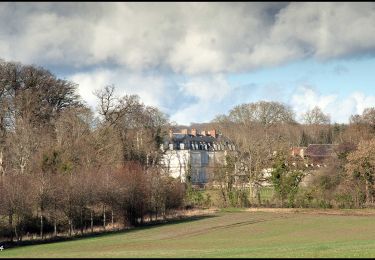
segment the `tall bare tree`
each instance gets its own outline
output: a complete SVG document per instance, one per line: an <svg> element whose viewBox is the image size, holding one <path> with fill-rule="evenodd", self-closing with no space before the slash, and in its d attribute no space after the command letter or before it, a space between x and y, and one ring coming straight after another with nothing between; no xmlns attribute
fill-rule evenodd
<svg viewBox="0 0 375 260"><path fill-rule="evenodd" d="M361 141L358 146L358 149L354 151L348 155L348 162L346 168L351 178L358 178L364 181L364 186L366 193L366 204L370 205L374 203L374 198L375 168L375 138L367 141Z"/></svg>

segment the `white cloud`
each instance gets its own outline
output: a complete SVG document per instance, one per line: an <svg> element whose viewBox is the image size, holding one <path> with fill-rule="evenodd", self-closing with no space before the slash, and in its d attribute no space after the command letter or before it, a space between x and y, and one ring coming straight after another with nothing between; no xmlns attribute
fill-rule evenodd
<svg viewBox="0 0 375 260"><path fill-rule="evenodd" d="M0 56L8 59L12 59L27 63L34 63L48 65L80 66L97 65L105 62L115 64L132 71L165 68L174 72L188 74L238 72L282 63L297 59L309 57L324 59L359 55L365 53L375 53L375 3L292 3L122 3L0 3L0 10Z"/></svg>
<svg viewBox="0 0 375 260"><path fill-rule="evenodd" d="M180 109L175 111L171 116L171 120L183 124L188 124L192 122L199 122L208 121L214 118L217 114L225 112L223 111L223 103L227 102L231 95L232 86L228 82L223 75L216 75L208 77L192 77L186 82L179 82L181 94L178 99L182 99L188 96L194 96L194 101L188 103Z"/></svg>
<svg viewBox="0 0 375 260"><path fill-rule="evenodd" d="M375 96L366 96L362 93L358 92L354 92L354 93L350 95L350 99L354 100L355 108L355 110L354 110L356 114L361 114L365 108L372 107L374 107L375 105Z"/></svg>
<svg viewBox="0 0 375 260"><path fill-rule="evenodd" d="M165 105L172 96L168 94L167 85L164 78L160 76L154 76L138 74L129 74L120 69L109 70L107 69L97 69L93 71L74 74L68 78L79 84L78 90L83 99L94 109L97 105L97 99L93 93L95 90L103 88L104 86L114 84L115 86L116 95L121 96L128 94L136 94L140 96L142 102L143 102L147 105L155 106L160 108L166 110Z"/></svg>
<svg viewBox="0 0 375 260"><path fill-rule="evenodd" d="M180 89L187 94L198 98L203 101L214 101L212 100L221 101L225 97L226 97L229 92L231 88L226 80L223 75L215 75L211 77L194 77L190 78L188 82L181 83Z"/></svg>
<svg viewBox="0 0 375 260"><path fill-rule="evenodd" d="M113 78L113 73L107 70L99 70L92 73L78 73L71 76L70 75L70 79L78 84L78 92L83 99L93 108L95 108L97 104L97 99L94 94L94 91L112 83L112 82L109 80Z"/></svg>
<svg viewBox="0 0 375 260"><path fill-rule="evenodd" d="M240 102L248 102L260 95L270 99L285 99L275 87L258 86L257 92L243 88L232 94L235 87L230 85L226 79L227 73L249 72L254 69L281 64L300 59L311 58L326 60L375 53L375 3L171 3L19 3L0 3L0 58L41 65L76 69L81 71L67 77L79 84L80 95L94 108L96 102L93 91L107 84L115 84L119 94L138 94L146 104L157 106L170 114L172 119L182 123L209 120ZM345 123L350 114L359 113L367 106L374 106L374 96L367 96L359 92L354 92L341 99L337 94L323 95L308 87L302 87L290 97L291 106L297 111L304 111L318 105L335 120ZM171 75L185 79L174 83Z"/></svg>
<svg viewBox="0 0 375 260"><path fill-rule="evenodd" d="M116 94L121 96L127 94L138 94L145 104L155 106L170 115L170 119L180 124L189 124L193 122L206 122L212 120L216 115L225 113L237 104L257 101L257 98L270 101L275 100L279 102L283 100L296 112L297 120L302 120L302 114L318 105L326 113L330 115L332 122L347 123L350 115L361 114L365 108L375 106L375 96L369 96L357 91L350 93L346 97L341 97L335 94L322 94L311 86L304 85L297 88L288 99L285 92L276 85L262 86L261 88L253 86L251 91L248 86L236 87L230 84L224 75L220 74L209 76L190 77L184 80L179 79L172 86L167 75L160 76L137 74L130 74L119 68L114 70L100 69L84 73L77 73L69 78L79 84L79 93L90 106L95 108L98 102L92 92L108 84L114 84L116 88Z"/></svg>
<svg viewBox="0 0 375 260"><path fill-rule="evenodd" d="M325 96L321 95L318 93L312 88L308 86L302 86L298 88L297 87L296 93L292 95L291 102L298 112L299 111L305 111L314 108L315 106L319 106L322 110L326 109L328 105L329 105L335 101L337 97L336 95L329 95Z"/></svg>
<svg viewBox="0 0 375 260"><path fill-rule="evenodd" d="M363 110L366 108L375 106L375 96L366 96L362 93L357 91L351 93L347 96L343 98L339 98L338 95L325 95L321 94L317 91L310 87L306 86L300 86L297 90L291 97L289 102L291 106L296 112L298 120L301 120L303 113L317 106L321 108L323 112L330 115L332 122L343 123L348 123L349 117L354 114L362 114Z"/></svg>
<svg viewBox="0 0 375 260"><path fill-rule="evenodd" d="M115 84L116 95L121 96L128 94L138 94L143 102L147 105L156 106L164 112L170 114L172 120L182 124L188 124L193 121L200 122L210 120L219 113L223 113L223 102L227 102L228 98L231 94L231 87L223 75L217 75L210 77L196 77L190 78L187 82L182 80L178 81L173 87L168 80L168 76L157 76L137 74L129 74L120 69L109 70L107 69L98 69L89 72L73 74L69 79L79 84L78 91L85 101L94 109L97 105L97 100L93 92L109 84Z"/></svg>

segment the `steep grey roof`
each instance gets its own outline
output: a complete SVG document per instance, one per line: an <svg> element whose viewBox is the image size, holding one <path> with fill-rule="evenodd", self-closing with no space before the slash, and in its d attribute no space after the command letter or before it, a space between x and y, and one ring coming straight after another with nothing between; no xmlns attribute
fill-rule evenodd
<svg viewBox="0 0 375 260"><path fill-rule="evenodd" d="M305 155L305 156L309 158L311 162L316 163L321 163L335 154L334 149L337 145L329 144L311 144L306 148Z"/></svg>
<svg viewBox="0 0 375 260"><path fill-rule="evenodd" d="M192 144L205 144L209 145L208 150L212 150L214 149L214 145L222 145L224 150L228 149L229 150L235 149L235 147L233 143L227 138L219 134L217 138L211 136L207 136L199 135L196 136L189 134L174 133L172 139L168 136L165 137L163 143L166 148L169 144L173 143L175 148L179 150L179 144L182 143L185 145L185 149L190 149L197 150L191 147ZM230 145L231 147L228 146Z"/></svg>
<svg viewBox="0 0 375 260"><path fill-rule="evenodd" d="M306 156L315 157L328 157L332 155L333 154L335 145L329 144L310 144L306 149L305 154Z"/></svg>

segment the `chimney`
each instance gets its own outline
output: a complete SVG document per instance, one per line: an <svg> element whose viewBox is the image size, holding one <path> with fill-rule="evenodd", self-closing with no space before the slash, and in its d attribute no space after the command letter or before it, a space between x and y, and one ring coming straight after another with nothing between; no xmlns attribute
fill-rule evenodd
<svg viewBox="0 0 375 260"><path fill-rule="evenodd" d="M191 135L196 136L197 135L197 131L194 127L192 130L191 128Z"/></svg>
<svg viewBox="0 0 375 260"><path fill-rule="evenodd" d="M172 138L173 136L173 132L171 128L169 131L169 137Z"/></svg>
<svg viewBox="0 0 375 260"><path fill-rule="evenodd" d="M214 129L208 132L210 136L214 137L215 139L216 137L216 130Z"/></svg>
<svg viewBox="0 0 375 260"><path fill-rule="evenodd" d="M187 135L188 133L188 129L182 129L181 132L181 134L183 134Z"/></svg>
<svg viewBox="0 0 375 260"><path fill-rule="evenodd" d="M203 130L202 132L201 130L201 135L204 136L208 135L207 134L205 130Z"/></svg>

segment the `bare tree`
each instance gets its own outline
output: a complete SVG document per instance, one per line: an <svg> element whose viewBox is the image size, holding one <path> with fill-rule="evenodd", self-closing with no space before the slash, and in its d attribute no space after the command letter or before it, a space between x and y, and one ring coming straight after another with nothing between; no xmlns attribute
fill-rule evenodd
<svg viewBox="0 0 375 260"><path fill-rule="evenodd" d="M103 126L107 127L111 127L115 130L122 145L123 162L137 160L146 165L155 164L159 157L161 140L164 126L167 125L167 116L154 107L146 106L140 102L138 95L126 95L122 97L115 96L114 91L114 86L112 85L96 91L95 94L99 100L99 113L102 117Z"/></svg>
<svg viewBox="0 0 375 260"><path fill-rule="evenodd" d="M324 114L321 109L317 106L316 105L313 109L309 110L303 115L303 119L306 124L317 124L315 125L324 124L328 124L330 123L330 119L329 115Z"/></svg>
<svg viewBox="0 0 375 260"><path fill-rule="evenodd" d="M230 121L235 122L246 124L251 122L255 122L267 125L279 122L294 122L294 114L292 110L287 106L279 102L275 102L259 101L260 102L239 105L235 107L230 111L228 116Z"/></svg>
<svg viewBox="0 0 375 260"><path fill-rule="evenodd" d="M374 189L375 175L374 177L375 171L375 140L374 138L368 141L361 141L358 146L358 150L354 151L348 155L348 162L346 166L347 171L351 178L359 178L364 181L365 185L366 197L366 204L374 204Z"/></svg>

